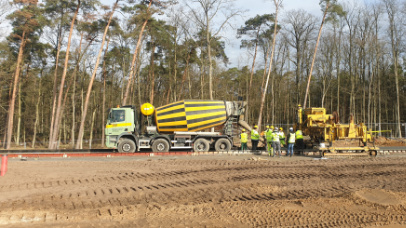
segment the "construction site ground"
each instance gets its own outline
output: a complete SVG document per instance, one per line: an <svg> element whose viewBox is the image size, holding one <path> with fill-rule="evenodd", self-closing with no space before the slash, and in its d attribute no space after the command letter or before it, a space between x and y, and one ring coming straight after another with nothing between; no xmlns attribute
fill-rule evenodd
<svg viewBox="0 0 406 228"><path fill-rule="evenodd" d="M0 178L0 227L179 227L406 227L406 153L394 155L385 155L372 158L342 159L324 159L300 156L271 158L265 155L244 154L187 156L58 158L9 158L7 174Z"/></svg>
<svg viewBox="0 0 406 228"><path fill-rule="evenodd" d="M392 139L384 137L377 137L375 138L374 139L375 143L369 142L367 142L367 145L370 146L374 145L380 147L385 147L389 146L393 147L398 146L406 146L406 139ZM338 140L333 142L333 146L337 147L344 146L342 147L355 146L360 146L360 144L359 140L350 140L346 139L348 140Z"/></svg>

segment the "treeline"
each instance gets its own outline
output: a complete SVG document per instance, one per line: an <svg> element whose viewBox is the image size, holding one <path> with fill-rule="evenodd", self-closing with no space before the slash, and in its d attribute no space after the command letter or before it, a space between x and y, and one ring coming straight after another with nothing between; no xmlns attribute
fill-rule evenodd
<svg viewBox="0 0 406 228"><path fill-rule="evenodd" d="M240 97L249 102L248 111L245 117L249 123L292 124L295 120L295 111L298 104L304 104L308 77L312 70L312 77L306 107L326 107L328 114L338 110L341 122L347 122L352 114L357 122L364 122L373 128L378 123L396 123L396 133L400 136L401 123L405 123L406 83L404 71L406 0L382 0L369 5L356 5L349 3L338 5L336 1L321 0L321 11L326 12L319 43L317 37L322 19L300 9L256 16L245 21L234 33L241 41L242 61L241 66L230 68L229 58L226 54L225 29L242 11L234 9L227 0L213 1L125 1L115 0L110 7L102 5L96 0L79 0L75 1L55 0L50 1L20 0L13 3L3 2L0 10L1 26L11 23L12 31L0 45L0 118L2 122L0 129L1 143L6 149L24 144L28 147L46 147L52 149L58 147L78 148L99 146L104 143L104 128L108 108L130 104L138 107L145 102L150 102L156 107L182 99L207 99L236 100ZM259 121L261 102L263 92L265 97L261 120ZM311 67L316 45L318 45L313 71ZM274 52L270 51L276 30ZM270 75L268 73L271 55L273 57ZM272 9L272 4L265 2L266 7ZM269 82L265 89L268 74Z"/></svg>

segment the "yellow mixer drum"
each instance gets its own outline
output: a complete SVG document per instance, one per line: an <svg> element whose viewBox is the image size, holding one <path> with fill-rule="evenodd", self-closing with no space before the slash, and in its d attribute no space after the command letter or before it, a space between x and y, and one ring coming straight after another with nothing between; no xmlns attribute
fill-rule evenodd
<svg viewBox="0 0 406 228"><path fill-rule="evenodd" d="M155 114L156 125L159 132L189 131L200 131L209 128L224 124L227 117L224 101L202 100L181 100L183 101L176 102L157 108Z"/></svg>

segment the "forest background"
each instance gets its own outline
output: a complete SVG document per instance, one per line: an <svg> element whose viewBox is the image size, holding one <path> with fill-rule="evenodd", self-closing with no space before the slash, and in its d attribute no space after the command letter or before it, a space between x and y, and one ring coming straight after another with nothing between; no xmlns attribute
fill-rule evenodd
<svg viewBox="0 0 406 228"><path fill-rule="evenodd" d="M21 146L28 147L68 148L101 147L104 143L104 129L108 108L124 105L140 106L143 102L150 102L156 107L182 99L214 99L235 101L241 98L249 103L245 118L250 124L288 126L294 123L297 105L301 104L307 107L325 107L328 113L338 111L341 122L347 122L352 115L356 122L364 122L372 130L391 129L391 136L401 137L405 135L406 83L404 69L405 63L406 0L380 0L357 5L346 1L321 0L319 8L323 15L317 16L302 9L295 9L279 12L284 0L263 1L264 8L269 9L269 13L246 18L242 24L235 24L235 18L244 18L245 10L235 7L233 0L152 1L140 0L116 0L112 1L84 0L69 1L61 0L44 1L28 0L16 0L12 2L1 0L0 12L1 26L10 25L10 31L2 28L4 38L0 45L0 121L0 142L5 149ZM231 39L239 39L241 49L244 53L237 63L230 63L230 59L225 50ZM308 87L309 74L312 78Z"/></svg>

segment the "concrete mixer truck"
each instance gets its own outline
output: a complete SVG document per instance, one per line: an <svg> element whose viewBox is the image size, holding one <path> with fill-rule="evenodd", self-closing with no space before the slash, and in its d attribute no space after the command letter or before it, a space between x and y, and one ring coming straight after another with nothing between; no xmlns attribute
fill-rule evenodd
<svg viewBox="0 0 406 228"><path fill-rule="evenodd" d="M174 149L192 149L199 152L205 152L213 148L217 151L228 151L232 148L233 142L233 137L239 134L238 125L250 130L249 125L244 122L241 117L245 110L245 102L241 101L190 100L183 100L155 108L151 104L146 103L141 106L139 111L133 106L123 106L110 109L109 112L105 130L106 142L106 147L116 149L120 152L135 152L144 149L151 149L155 152L167 152Z"/></svg>

